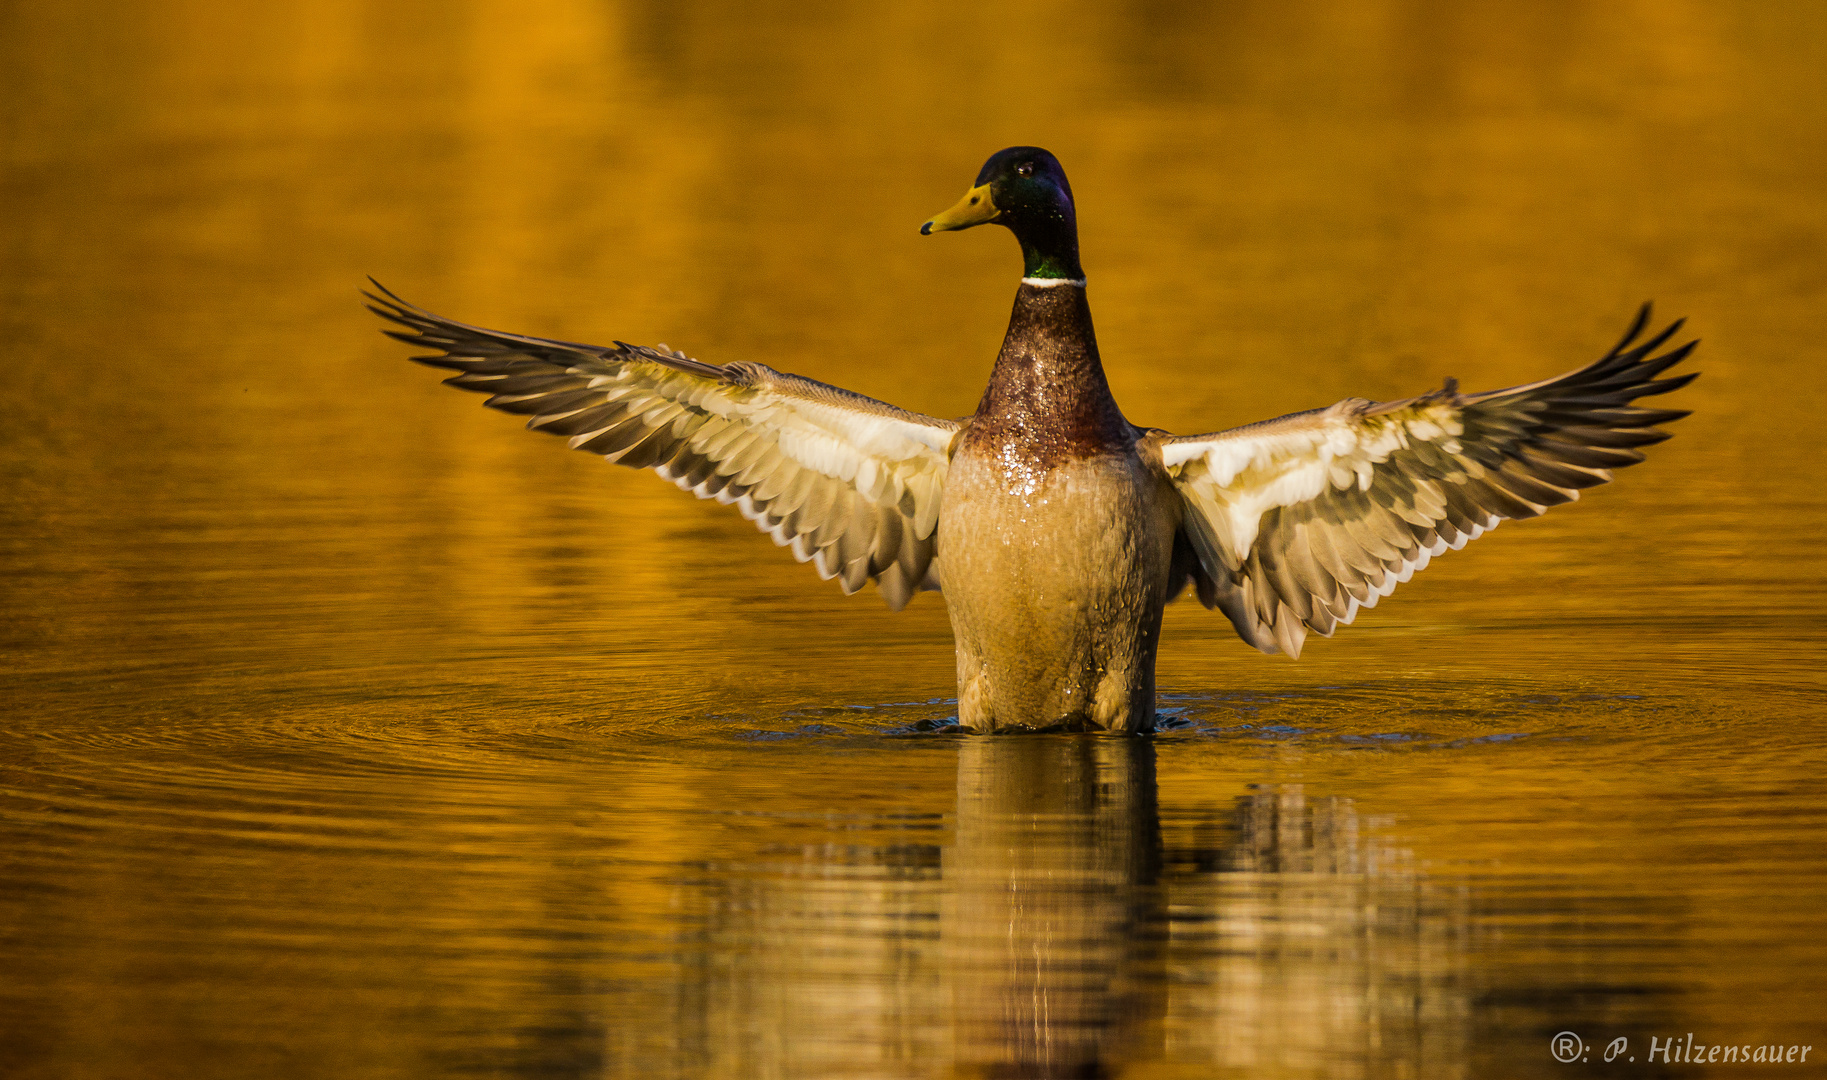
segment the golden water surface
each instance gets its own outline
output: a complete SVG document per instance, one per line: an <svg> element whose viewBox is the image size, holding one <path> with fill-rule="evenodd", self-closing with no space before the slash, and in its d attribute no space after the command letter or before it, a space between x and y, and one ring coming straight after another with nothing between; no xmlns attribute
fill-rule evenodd
<svg viewBox="0 0 1827 1080"><path fill-rule="evenodd" d="M0 7L0 642L0 1073L10 1077L1398 1077L1810 1075L1827 1056L1827 782L1820 444L1827 275L1827 6L1805 0L1038 2L976 6L635 0L324 0L303 4L73 0ZM1212 430L1338 400L1532 381L1599 356L1646 297L1703 339L1674 439L1586 499L1452 553L1297 663L1256 654L1196 603L1169 610L1161 670L1166 731L1151 739L958 736L944 601L929 593L899 615L819 581L729 510L530 434L411 364L355 301L364 274L455 318L571 340L667 342L711 361L756 360L946 417L972 410L999 342L1020 263L1006 233L917 236L996 148L1047 145L1071 172L1109 379L1131 419L1180 431ZM1806 1065L1649 1064L1689 1032L1698 1047L1812 1047ZM1550 1039L1575 1032L1588 1060L1557 1064Z"/></svg>

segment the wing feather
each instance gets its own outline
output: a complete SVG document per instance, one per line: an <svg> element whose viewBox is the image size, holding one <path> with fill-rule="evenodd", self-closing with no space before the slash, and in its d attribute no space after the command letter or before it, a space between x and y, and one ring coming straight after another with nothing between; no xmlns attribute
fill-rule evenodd
<svg viewBox="0 0 1827 1080"><path fill-rule="evenodd" d="M1329 635L1447 550L1461 548L1505 519L1533 517L1613 478L1611 470L1644 460L1640 449L1669 437L1655 427L1688 415L1686 411L1638 407L1632 401L1685 387L1697 373L1656 378L1689 356L1697 341L1656 354L1682 327L1681 321L1639 342L1651 315L1646 304L1615 348L1591 365L1559 377L1488 393L1461 394L1452 380L1439 392L1381 404L1357 399L1224 432L1158 438L1163 464L1185 503L1182 531L1200 564L1194 576L1202 599L1225 612L1244 639L1261 650L1297 656L1308 632Z"/></svg>
<svg viewBox="0 0 1827 1080"><path fill-rule="evenodd" d="M371 311L404 328L384 331L394 339L435 351L412 359L456 372L445 383L487 395L488 407L529 417L527 427L566 438L569 445L629 467L650 469L697 496L733 505L780 545L852 594L874 580L891 607L900 609L918 589L937 589L937 523L950 447L961 426L756 364L709 365L672 350L617 343L604 347L486 330L440 317L408 303L375 282L378 294L366 293Z"/></svg>

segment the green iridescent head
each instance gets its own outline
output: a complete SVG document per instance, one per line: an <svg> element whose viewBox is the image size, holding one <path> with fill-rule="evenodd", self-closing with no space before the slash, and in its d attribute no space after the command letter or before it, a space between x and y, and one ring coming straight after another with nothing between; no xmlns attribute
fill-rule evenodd
<svg viewBox="0 0 1827 1080"><path fill-rule="evenodd" d="M955 206L922 225L921 234L965 229L992 222L1006 226L1014 233L1023 250L1025 278L1081 279L1085 276L1079 262L1075 210L1069 183L1057 159L1045 149L1024 146L1007 148L990 157L981 170L974 185Z"/></svg>

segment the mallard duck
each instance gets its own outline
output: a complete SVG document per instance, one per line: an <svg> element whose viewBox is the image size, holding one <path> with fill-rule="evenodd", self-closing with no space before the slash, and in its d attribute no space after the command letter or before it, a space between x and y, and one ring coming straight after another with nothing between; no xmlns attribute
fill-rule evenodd
<svg viewBox="0 0 1827 1080"><path fill-rule="evenodd" d="M414 359L458 372L446 383L489 395L486 406L531 417L526 425L621 465L652 470L693 494L731 505L849 595L872 581L895 610L919 591L943 589L956 641L959 726L978 732L1049 727L1146 733L1154 725L1154 672L1164 604L1189 587L1259 651L1297 657L1309 632L1328 636L1440 555L1513 518L1533 517L1643 459L1639 449L1668 437L1654 428L1688 413L1632 406L1635 399L1678 389L1696 376L1655 377L1690 354L1696 341L1658 353L1682 323L1640 341L1651 313L1645 304L1618 345L1596 362L1560 377L1469 395L1455 385L1384 404L1356 398L1226 431L1183 436L1130 423L1111 396L1097 348L1079 256L1073 194L1059 161L1040 147L1013 147L991 156L959 203L921 226L922 235L1001 224L1018 240L1025 265L1007 334L976 413L960 420L938 419L755 363L710 364L664 347L588 345L487 330L433 315L376 284L370 308L403 328L390 336L437 353Z"/></svg>

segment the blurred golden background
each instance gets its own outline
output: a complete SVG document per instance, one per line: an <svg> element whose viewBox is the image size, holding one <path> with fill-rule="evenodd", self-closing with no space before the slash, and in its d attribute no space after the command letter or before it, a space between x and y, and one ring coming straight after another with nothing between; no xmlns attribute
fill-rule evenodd
<svg viewBox="0 0 1827 1080"><path fill-rule="evenodd" d="M0 6L0 339L14 399L0 430L1 641L0 825L11 868L0 886L1 1039L20 1076L835 1075L1466 1076L1552 1072L1547 1037L1564 1027L1795 1043L1819 1032L1823 819L1821 486L1812 479L1827 241L1827 6L1742 0L1418 0L949 4L550 2L75 3ZM1114 391L1133 421L1191 433L1335 402L1542 379L1598 357L1645 298L1704 338L1673 440L1584 500L1450 554L1297 663L1257 655L1196 604L1169 609L1160 679L1179 726L1148 748L971 749L925 730L948 713L953 657L940 596L893 615L871 593L846 599L728 510L531 435L409 363L356 300L366 274L441 315L579 341L666 342L710 361L754 360L944 417L973 409L1001 336L1020 263L1004 235L917 236L999 147L1046 145L1071 173L1100 339ZM994 883L1046 877L1081 1027L1043 1045L1000 1036L1034 1017L984 1004L1046 989L1048 970L942 948L1014 918Z"/></svg>

